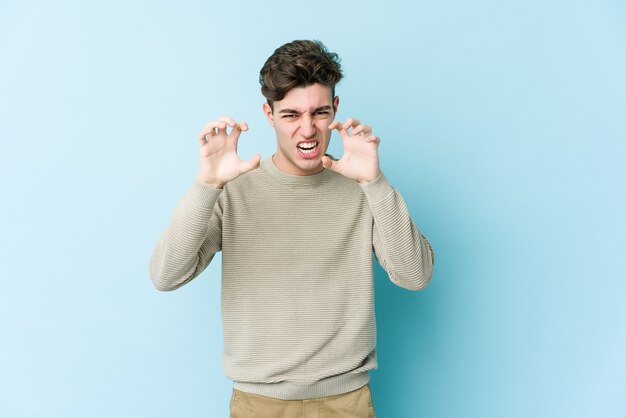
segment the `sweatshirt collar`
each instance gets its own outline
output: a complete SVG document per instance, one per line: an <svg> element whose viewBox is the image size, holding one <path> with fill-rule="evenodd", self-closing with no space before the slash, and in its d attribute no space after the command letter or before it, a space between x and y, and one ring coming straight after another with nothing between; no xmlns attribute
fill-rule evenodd
<svg viewBox="0 0 626 418"><path fill-rule="evenodd" d="M276 167L271 156L261 163L261 167L270 173L274 177L283 182L287 183L303 185L317 185L322 183L330 176L330 170L324 169L318 173L312 175L302 176L289 174L282 171Z"/></svg>

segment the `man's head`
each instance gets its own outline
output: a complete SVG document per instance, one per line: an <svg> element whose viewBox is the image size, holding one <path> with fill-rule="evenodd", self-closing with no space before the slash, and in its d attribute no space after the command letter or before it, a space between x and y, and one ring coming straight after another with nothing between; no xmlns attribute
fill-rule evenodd
<svg viewBox="0 0 626 418"><path fill-rule="evenodd" d="M340 98L335 97L335 86L342 78L340 62L337 54L328 51L320 41L297 40L279 47L267 60L260 72L261 91L268 101L263 106L263 111L276 132L278 147L274 162L278 168L290 174L299 175L310 175L322 170L321 158L326 152L331 136L328 126L334 119Z"/></svg>
<svg viewBox="0 0 626 418"><path fill-rule="evenodd" d="M262 94L266 97L268 103L272 108L274 101L282 100L286 93L290 90L297 87L306 87L318 83L330 88L334 99L335 86L342 78L340 59L336 53L329 52L321 42L308 40L297 40L283 45L275 50L273 54L268 58L261 70L259 79Z"/></svg>

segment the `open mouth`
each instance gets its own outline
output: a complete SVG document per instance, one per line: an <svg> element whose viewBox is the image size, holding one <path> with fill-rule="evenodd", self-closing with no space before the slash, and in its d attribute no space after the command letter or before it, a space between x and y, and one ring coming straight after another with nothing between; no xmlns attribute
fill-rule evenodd
<svg viewBox="0 0 626 418"><path fill-rule="evenodd" d="M318 142L316 141L313 141L309 142L303 142L298 144L297 147L303 154L308 155L315 153L318 146Z"/></svg>

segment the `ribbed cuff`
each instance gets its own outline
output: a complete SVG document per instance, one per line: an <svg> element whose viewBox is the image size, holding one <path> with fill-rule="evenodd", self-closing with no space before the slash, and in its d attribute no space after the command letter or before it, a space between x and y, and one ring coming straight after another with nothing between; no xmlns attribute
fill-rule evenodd
<svg viewBox="0 0 626 418"><path fill-rule="evenodd" d="M393 193L393 187L382 172L375 180L367 183L360 183L360 187L361 186L371 205L373 205L383 200L388 196Z"/></svg>
<svg viewBox="0 0 626 418"><path fill-rule="evenodd" d="M209 209L213 208L218 197L222 193L223 189L217 189L211 186L202 183L196 179L188 193L188 202L193 205L197 207L205 208Z"/></svg>

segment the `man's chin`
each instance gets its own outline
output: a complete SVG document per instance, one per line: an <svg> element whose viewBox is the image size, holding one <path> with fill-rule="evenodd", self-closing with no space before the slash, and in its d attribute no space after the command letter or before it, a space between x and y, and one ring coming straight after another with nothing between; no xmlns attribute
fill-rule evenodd
<svg viewBox="0 0 626 418"><path fill-rule="evenodd" d="M310 159L304 160L299 161L298 166L300 170L309 174L315 174L323 169L322 161L321 160L321 156Z"/></svg>

